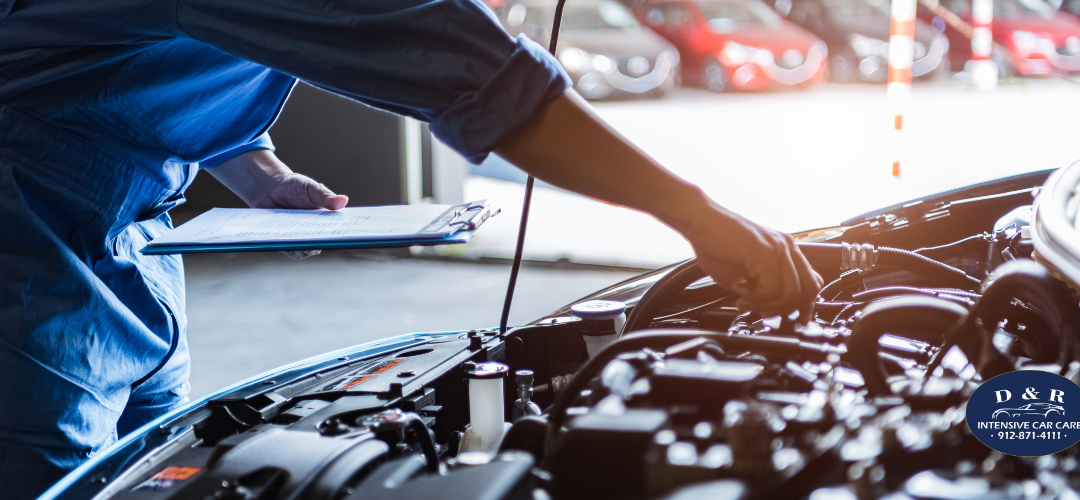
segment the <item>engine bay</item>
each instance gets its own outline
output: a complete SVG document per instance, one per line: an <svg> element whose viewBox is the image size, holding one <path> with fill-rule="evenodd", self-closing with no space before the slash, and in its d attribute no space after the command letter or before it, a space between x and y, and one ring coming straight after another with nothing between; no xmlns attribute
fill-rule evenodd
<svg viewBox="0 0 1080 500"><path fill-rule="evenodd" d="M963 193L886 209L837 228L798 234L805 255L827 281L810 324L735 309L735 295L712 282L692 261L654 271L595 294L531 324L502 333L495 329L412 336L281 372L227 392L131 440L69 487L59 498L138 499L635 499L872 499L1077 498L1080 481L1076 448L1037 458L998 453L974 438L965 421L965 402L982 382L1012 370L1043 370L1080 380L1080 309L1076 292L1032 256L1031 203L1046 173ZM597 301L622 304L623 310L582 313L581 305Z"/></svg>

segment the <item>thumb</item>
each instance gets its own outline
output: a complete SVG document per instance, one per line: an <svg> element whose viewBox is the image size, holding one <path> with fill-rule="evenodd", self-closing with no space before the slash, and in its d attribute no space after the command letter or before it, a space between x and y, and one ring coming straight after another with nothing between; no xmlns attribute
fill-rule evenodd
<svg viewBox="0 0 1080 500"><path fill-rule="evenodd" d="M340 195L336 194L321 183L312 182L307 185L307 194L312 204L317 207L332 210L337 210L345 207L348 201L348 197L344 195Z"/></svg>

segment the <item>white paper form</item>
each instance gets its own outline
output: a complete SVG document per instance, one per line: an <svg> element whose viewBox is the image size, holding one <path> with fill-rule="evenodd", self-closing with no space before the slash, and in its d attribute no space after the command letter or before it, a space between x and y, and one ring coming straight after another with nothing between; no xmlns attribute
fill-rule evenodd
<svg viewBox="0 0 1080 500"><path fill-rule="evenodd" d="M214 208L151 242L151 246L245 243L280 243L312 241L359 241L385 239L405 239L436 238L454 233L459 227L449 224L465 205L403 205L378 207L354 207L337 210L235 209Z"/></svg>

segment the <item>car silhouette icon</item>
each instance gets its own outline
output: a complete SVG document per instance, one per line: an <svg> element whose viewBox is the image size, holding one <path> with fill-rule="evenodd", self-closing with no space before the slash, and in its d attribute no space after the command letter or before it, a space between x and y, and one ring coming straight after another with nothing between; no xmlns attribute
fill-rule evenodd
<svg viewBox="0 0 1080 500"><path fill-rule="evenodd" d="M1005 408L997 410L993 413L992 418L996 419L1000 416L1006 418L1013 418L1038 415L1047 417L1051 414L1064 415L1064 408L1059 405L1047 403L1032 403L1016 408Z"/></svg>

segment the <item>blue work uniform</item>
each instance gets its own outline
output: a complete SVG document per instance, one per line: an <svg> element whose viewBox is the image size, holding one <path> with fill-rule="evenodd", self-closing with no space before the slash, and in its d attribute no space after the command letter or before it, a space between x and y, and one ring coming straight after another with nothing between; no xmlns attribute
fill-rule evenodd
<svg viewBox="0 0 1080 500"><path fill-rule="evenodd" d="M172 227L167 210L183 201L183 193L199 170L249 150L273 147L266 133L298 79L382 109L428 121L438 138L474 162L482 159L504 136L526 122L537 108L564 92L569 82L556 61L533 41L507 36L486 6L471 0L0 0L0 491L5 499L31 497L125 433L182 403L189 388L183 272L180 256L141 256L141 246Z"/></svg>

